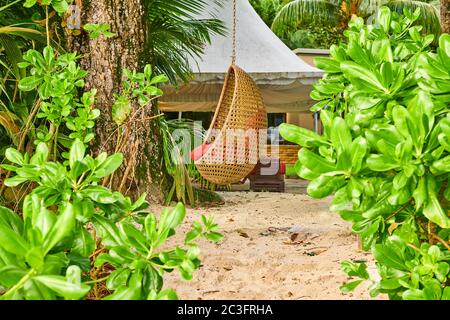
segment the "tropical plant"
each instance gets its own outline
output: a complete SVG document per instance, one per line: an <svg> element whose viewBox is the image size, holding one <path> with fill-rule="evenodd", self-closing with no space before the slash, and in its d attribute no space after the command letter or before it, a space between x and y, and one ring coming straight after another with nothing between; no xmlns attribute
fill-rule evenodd
<svg viewBox="0 0 450 320"><path fill-rule="evenodd" d="M311 181L307 189L309 195L315 198L323 198L334 194L330 210L339 212L342 218L352 223L352 230L361 237L363 250L371 250L375 259L380 279L370 278L364 263L342 262L342 268L350 277L362 278L341 286L344 291L351 291L363 280L371 280L370 295L375 296L383 292L393 299L450 299L449 275L450 269L450 188L448 184L450 176L450 108L450 35L441 35L436 53L429 49L434 35L421 35L422 27L415 25L420 15L419 9L412 13L405 9L403 17L382 6L373 25L365 25L362 18L353 18L345 34L348 42L331 48L331 58L319 58L316 64L326 72L323 80L316 85L312 97L319 102L312 109L320 112L324 130L322 135L284 123L280 128L280 133L286 139L302 146L295 169L300 177Z"/></svg>
<svg viewBox="0 0 450 320"><path fill-rule="evenodd" d="M100 112L95 107L95 89L83 93L84 79L87 73L77 65L78 55L55 49L50 22L51 17L65 12L69 2L56 0L38 2L39 6L33 7L39 12L44 12L45 19L39 22L46 46L43 50L31 49L17 61L2 64L7 73L16 68L22 73L7 85L28 98L30 107L19 113L9 91L2 85L2 93L9 96L1 101L15 122L17 114L24 115L13 141L16 148L6 148L1 167L3 176L0 194L6 186L16 192L19 187L22 193L9 208L0 205L0 299L167 299L177 298L173 290L163 288L163 273L178 270L183 279L188 280L200 265L197 239L201 237L217 242L222 236L212 218L202 217L200 222L194 222L181 241L170 247L164 242L173 235L186 216L184 206L180 203L173 209L165 209L158 218L147 210L146 194L142 194L136 201L106 187L113 174L121 165L124 157L119 151L108 157L104 151L94 158L85 151L94 136L94 123ZM141 109L148 107L153 99L163 93L155 86L168 79L164 75L156 76L148 64L141 72L125 70L120 93L116 94L111 117L118 127L117 152L127 143L127 124L131 121L146 121L135 117ZM91 38L114 37L107 24L95 25L84 25ZM28 0L23 3L12 1L0 9L2 14L19 3L29 7L34 6L38 1ZM15 42L20 50L15 53L20 55L30 44ZM133 113L130 105L135 102L142 108ZM19 31L10 26L0 31ZM8 57L0 49L0 57ZM126 179L126 171L121 179Z"/></svg>
<svg viewBox="0 0 450 320"><path fill-rule="evenodd" d="M149 54L148 61L155 69L157 73L166 75L173 84L180 80L184 82L190 81L191 71L188 58L198 58L203 52L205 44L211 42L211 34L218 34L225 35L225 30L223 24L219 19L200 19L199 15L205 11L209 1L203 0L174 0L170 1L160 0L144 0L144 5L146 12L147 39L146 46L146 50ZM214 4L221 5L219 0L211 0Z"/></svg>
<svg viewBox="0 0 450 320"><path fill-rule="evenodd" d="M185 235L183 243L169 248L165 245L166 239L175 235L175 229L184 221L185 207L180 203L173 210L167 209L162 212L158 221L155 215L144 210L148 207L145 193L135 201L102 185L122 164L123 156L120 152L109 156L103 151L96 158L86 154L87 145L94 135L91 130L99 113L94 107L95 89L80 94L79 90L87 73L76 64L76 53L54 55L53 47L47 46L42 53L29 49L20 64L21 68L30 68L30 75L20 80L18 88L22 91L36 91L39 98L34 107L36 117L43 120L41 133L47 131L47 135L30 136L31 145L36 144L36 148L24 153L16 148L8 148L5 153L7 163L0 166L14 176L4 178L4 186L11 188L28 185L23 201L17 198L14 211L0 205L0 299L81 299L87 297L91 299L172 299L177 297L173 290L163 288L163 274L178 269L182 278L188 280L192 278L192 273L200 266L199 249L195 242L200 236L217 242L222 236L211 218L202 217L201 222L195 222ZM116 97L111 116L119 127L134 117L128 107L131 99L136 99L143 108L155 97L163 93L154 85L166 80L166 76L154 76L150 66L146 66L143 73L125 70L122 90ZM65 123L64 131L69 132L61 144L63 158L54 150L61 137L56 128ZM124 143L119 133L119 144Z"/></svg>
<svg viewBox="0 0 450 320"><path fill-rule="evenodd" d="M2 2L0 6L0 154L4 154L5 149L12 144L17 146L19 141L19 133L26 121L28 110L28 106L33 104L32 97L28 95L21 93L18 88L18 83L25 75L25 71L20 69L18 65L22 60L23 52L32 47L41 48L45 43L45 29L40 22L41 16L39 12L36 12L31 19L30 15L22 5L22 1L10 1Z"/></svg>
<svg viewBox="0 0 450 320"><path fill-rule="evenodd" d="M52 156L56 157L56 147L59 139L67 139L65 135L61 135L59 130L62 123L71 132L67 138L73 139L78 138L86 144L90 142L94 136L92 129L94 125L94 120L99 116L99 111L95 109L91 108L94 102L95 90L85 92L81 98L78 98L78 89L84 86L84 78L88 73L76 65L77 53L72 53L62 54L56 56L53 48L47 45L44 49L42 54L35 50L31 49L23 56L23 62L19 63L19 68L30 68L30 76L25 77L19 81L19 89L25 92L37 90L39 98L36 108L39 108L35 117L44 119L50 123L49 134L38 136L38 141L48 142L54 139L53 144L55 148Z"/></svg>
<svg viewBox="0 0 450 320"><path fill-rule="evenodd" d="M46 143L40 142L32 158L10 147L5 154L12 165L2 165L17 174L4 182L10 187L32 180L37 186L24 199L21 216L7 208L0 206L0 299L82 299L91 291L93 284L104 283L107 295L95 286L90 298L121 299L173 299L177 297L173 290L163 288L163 273L178 269L183 279L190 280L194 270L199 267L199 249L195 242L198 237L205 237L213 242L222 238L211 218L202 217L202 223L194 222L191 230L186 233L183 245L161 248L167 239L175 234L175 229L184 221L185 211L183 204L178 204L173 210L165 209L158 220L154 214L144 211L148 206L144 194L135 202L119 193L98 185L101 179L113 173L121 164L123 157L120 153L108 157L104 152L95 158L85 154L85 145L77 138L70 149L68 166L47 160L49 153Z"/></svg>
<svg viewBox="0 0 450 320"><path fill-rule="evenodd" d="M421 16L418 22L422 25L425 32L432 33L436 35L440 35L440 27L439 14L436 8L433 4L427 2L411 0L387 0L377 1L353 0L349 1L333 0L292 0L280 9L273 22L272 29L276 34L282 38L287 38L288 34L294 32L300 28L309 28L315 25L334 27L338 29L335 31L336 39L331 39L334 43L327 43L330 45L339 41L342 33L351 17L355 15L366 19L374 16L382 4L401 14L403 13L403 9L407 8L413 11L417 8L420 8Z"/></svg>
<svg viewBox="0 0 450 320"><path fill-rule="evenodd" d="M268 26L271 26L277 14L283 6L291 0L249 0L250 3L258 14Z"/></svg>

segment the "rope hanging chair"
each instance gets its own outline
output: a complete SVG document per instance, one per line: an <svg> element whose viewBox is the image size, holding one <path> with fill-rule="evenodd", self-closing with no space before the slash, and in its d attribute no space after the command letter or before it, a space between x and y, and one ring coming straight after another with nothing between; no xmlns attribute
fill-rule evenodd
<svg viewBox="0 0 450 320"><path fill-rule="evenodd" d="M254 169L259 159L259 130L267 128L267 113L261 94L255 82L247 73L236 65L236 0L233 0L233 46L232 63L228 70L217 107L211 124L205 139L205 143L201 147L201 156L195 158L195 165L203 178L217 185L226 185L239 182L248 176Z"/></svg>

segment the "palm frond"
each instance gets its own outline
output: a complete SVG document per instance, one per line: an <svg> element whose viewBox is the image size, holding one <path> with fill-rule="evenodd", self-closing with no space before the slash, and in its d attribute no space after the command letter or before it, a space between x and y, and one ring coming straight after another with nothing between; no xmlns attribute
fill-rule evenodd
<svg viewBox="0 0 450 320"><path fill-rule="evenodd" d="M180 148L179 144L184 142L177 140L176 130L185 130L183 134L183 140L185 137L184 133L187 132L192 143L192 138L198 135L197 138L201 141L203 140L204 132L203 130L197 130L194 125L193 121L185 119L175 120L168 120L164 118L160 118L160 125L163 138L164 150L164 158L166 169L173 179L173 184L171 190L167 196L166 201L167 205L173 198L175 193L177 200L193 205L195 203L194 192L190 175L190 165L186 161L186 159L190 155L185 153L190 151L192 147L184 145ZM183 149L187 146L187 150Z"/></svg>
<svg viewBox="0 0 450 320"><path fill-rule="evenodd" d="M4 50L8 64L16 80L20 80L25 74L25 70L18 67L18 63L23 62L22 56L22 52L19 47L16 41L11 37L0 33L0 47Z"/></svg>
<svg viewBox="0 0 450 320"><path fill-rule="evenodd" d="M413 12L418 8L420 9L421 15L416 23L423 26L425 33L435 34L437 38L440 35L441 31L439 13L435 6L431 3L424 2L411 0L391 0L393 1L388 1L385 5L393 11L403 15L403 10L406 8Z"/></svg>
<svg viewBox="0 0 450 320"><path fill-rule="evenodd" d="M22 1L20 0L16 0L5 4L0 7L0 12L4 11L10 7L11 7L19 3L20 2Z"/></svg>
<svg viewBox="0 0 450 320"><path fill-rule="evenodd" d="M153 64L157 72L166 74L172 83L176 84L179 80L186 82L190 80L191 71L188 61L189 57L199 57L203 52L206 44L210 43L212 34L225 34L225 29L223 23L218 19L202 19L196 18L206 9L208 2L205 0L144 0L147 17L147 40L149 59L151 64ZM220 1L214 0L215 5L220 5Z"/></svg>
<svg viewBox="0 0 450 320"><path fill-rule="evenodd" d="M278 35L282 35L291 28L295 29L299 27L315 23L323 23L331 25L337 24L339 20L339 15L340 7L339 3L335 1L319 0L294 0L283 7L276 16L272 25L272 30Z"/></svg>

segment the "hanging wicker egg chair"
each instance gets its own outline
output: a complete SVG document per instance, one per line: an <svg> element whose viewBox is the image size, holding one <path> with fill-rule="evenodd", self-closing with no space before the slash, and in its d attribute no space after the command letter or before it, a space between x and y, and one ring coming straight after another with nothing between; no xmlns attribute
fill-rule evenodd
<svg viewBox="0 0 450 320"><path fill-rule="evenodd" d="M233 63L229 68L215 114L205 140L207 147L201 157L194 162L203 178L217 185L226 185L239 182L252 172L259 158L259 134L261 129L267 129L267 114L260 92L256 84L250 76Z"/></svg>

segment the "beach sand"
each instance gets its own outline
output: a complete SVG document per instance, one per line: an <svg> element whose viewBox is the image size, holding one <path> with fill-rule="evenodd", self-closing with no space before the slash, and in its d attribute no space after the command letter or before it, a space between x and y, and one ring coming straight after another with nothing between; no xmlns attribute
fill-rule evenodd
<svg viewBox="0 0 450 320"><path fill-rule="evenodd" d="M166 275L164 287L169 287L176 290L180 299L330 299L370 299L367 288L370 283L363 283L352 293L342 293L339 288L342 284L350 279L340 268L340 260L364 260L368 262L370 274L376 273L371 254L359 252L357 238L351 232L351 226L340 218L338 214L329 212L330 199L314 200L302 194L238 192L219 192L226 202L223 206L200 209L188 209L185 223L180 227L180 231L187 231L192 221L199 219L201 214L213 215L225 238L217 244L210 243L203 239L200 242L202 266L195 273L192 281L181 280L177 272ZM171 241L181 240L175 236Z"/></svg>

